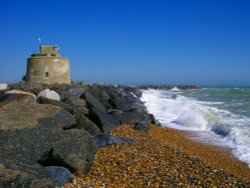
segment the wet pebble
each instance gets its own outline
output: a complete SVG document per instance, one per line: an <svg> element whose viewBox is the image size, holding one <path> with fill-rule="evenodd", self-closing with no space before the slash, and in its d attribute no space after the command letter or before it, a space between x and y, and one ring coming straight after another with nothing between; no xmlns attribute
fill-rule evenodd
<svg viewBox="0 0 250 188"><path fill-rule="evenodd" d="M114 145L102 148L99 149L95 157L94 165L89 173L83 177L74 179L73 183L65 185L66 188L79 187L145 187L227 187L250 187L250 180L235 176L224 171L213 167L196 157L188 154L178 148L170 146L168 142L164 142L164 134L159 135L158 129L163 129L158 127L152 127L149 132L145 132L134 130L132 126L124 126L118 127L112 130L112 135L131 138L137 140L134 144ZM158 134L153 134L155 130ZM157 139L160 135L161 139Z"/></svg>

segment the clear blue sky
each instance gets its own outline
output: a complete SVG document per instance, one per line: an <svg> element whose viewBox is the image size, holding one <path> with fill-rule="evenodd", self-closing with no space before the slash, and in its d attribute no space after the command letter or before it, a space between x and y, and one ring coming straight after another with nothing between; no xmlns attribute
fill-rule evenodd
<svg viewBox="0 0 250 188"><path fill-rule="evenodd" d="M26 70L26 59L30 54L38 51L38 37L42 39L42 44L58 44L61 48L61 54L69 59L71 64L71 74L73 80L81 80L92 83L104 82L115 84L190 84L194 83L202 85L250 85L250 0L244 0L124 0L60 0L56 1L46 0L2 0L0 7L0 82L15 82L20 81Z"/></svg>

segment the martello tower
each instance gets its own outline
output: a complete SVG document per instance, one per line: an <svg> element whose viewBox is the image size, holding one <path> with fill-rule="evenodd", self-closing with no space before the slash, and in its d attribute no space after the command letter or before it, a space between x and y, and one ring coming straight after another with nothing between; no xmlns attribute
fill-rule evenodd
<svg viewBox="0 0 250 188"><path fill-rule="evenodd" d="M54 46L41 45L40 48L40 53L38 54L32 54L30 58L28 58L27 63L27 69L25 81L29 83L34 83L53 84L57 83L60 84L71 84L70 75L69 61L65 58L61 57L59 53L59 47L54 45Z"/></svg>

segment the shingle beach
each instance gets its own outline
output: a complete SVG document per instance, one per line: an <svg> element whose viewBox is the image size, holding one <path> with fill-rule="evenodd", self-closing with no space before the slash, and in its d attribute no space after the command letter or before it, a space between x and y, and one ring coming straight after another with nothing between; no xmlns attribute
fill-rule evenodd
<svg viewBox="0 0 250 188"><path fill-rule="evenodd" d="M132 126L126 125L112 129L111 135L126 137L135 139L137 143L131 144L115 145L111 145L107 147L100 148L95 156L94 164L91 170L87 175L80 178L75 178L72 184L65 185L65 188L80 187L250 187L250 170L247 165L234 158L230 152L216 147L204 145L193 141L185 137L185 132L176 131L170 128L165 128L152 126L150 132L135 131Z"/></svg>

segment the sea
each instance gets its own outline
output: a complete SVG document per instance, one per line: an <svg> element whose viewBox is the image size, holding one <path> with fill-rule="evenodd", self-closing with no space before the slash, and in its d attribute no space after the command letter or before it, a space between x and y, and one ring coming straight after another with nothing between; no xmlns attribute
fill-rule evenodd
<svg viewBox="0 0 250 188"><path fill-rule="evenodd" d="M145 104L149 112L153 114L158 121L164 126L182 130L189 131L194 133L192 139L208 144L215 145L231 149L234 155L240 160L247 163L250 169L250 87L205 87L200 89L180 90L175 87L171 90L157 90L151 89L143 90L141 99Z"/></svg>

